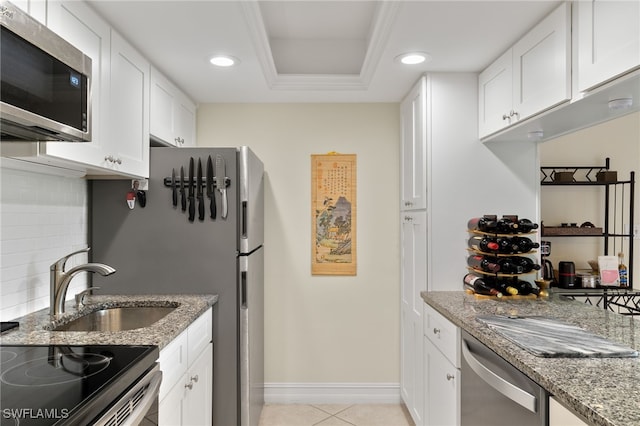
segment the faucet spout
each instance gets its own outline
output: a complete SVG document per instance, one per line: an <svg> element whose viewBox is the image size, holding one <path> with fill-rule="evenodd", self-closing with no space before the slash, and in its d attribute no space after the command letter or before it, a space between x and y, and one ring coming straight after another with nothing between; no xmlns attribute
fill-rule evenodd
<svg viewBox="0 0 640 426"><path fill-rule="evenodd" d="M111 266L99 263L88 263L76 266L67 271L64 271L64 263L70 255L51 265L51 299L50 314L55 317L64 312L64 304L68 287L72 279L81 272L88 272L97 273L103 276L109 276L117 271ZM81 252L89 251L88 249L80 251Z"/></svg>

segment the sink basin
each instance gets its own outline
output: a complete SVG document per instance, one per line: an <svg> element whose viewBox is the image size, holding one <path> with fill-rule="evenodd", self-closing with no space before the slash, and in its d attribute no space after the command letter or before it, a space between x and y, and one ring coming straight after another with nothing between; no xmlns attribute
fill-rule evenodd
<svg viewBox="0 0 640 426"><path fill-rule="evenodd" d="M101 331L106 332L130 330L140 328L147 327L157 322L173 311L176 307L141 306L139 307L116 307L103 309L89 313L69 322L53 328L53 331Z"/></svg>

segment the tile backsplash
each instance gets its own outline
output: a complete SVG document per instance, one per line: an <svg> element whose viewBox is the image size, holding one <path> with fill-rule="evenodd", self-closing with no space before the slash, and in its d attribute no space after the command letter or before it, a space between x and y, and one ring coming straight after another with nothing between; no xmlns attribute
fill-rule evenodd
<svg viewBox="0 0 640 426"><path fill-rule="evenodd" d="M1 167L0 172L0 320L6 321L49 306L49 266L65 255L88 246L88 183L83 179L50 175ZM87 274L83 273L74 278L67 294L68 299L87 285ZM67 268L86 262L88 256L83 254L74 257L67 262Z"/></svg>

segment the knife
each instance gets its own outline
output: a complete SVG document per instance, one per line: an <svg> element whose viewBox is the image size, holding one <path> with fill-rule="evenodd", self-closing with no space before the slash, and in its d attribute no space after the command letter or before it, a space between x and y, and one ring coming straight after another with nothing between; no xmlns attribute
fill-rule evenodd
<svg viewBox="0 0 640 426"><path fill-rule="evenodd" d="M216 218L216 208L214 178L213 164L211 156L209 156L207 162L206 184L207 188L207 196L210 197L210 217L215 220Z"/></svg>
<svg viewBox="0 0 640 426"><path fill-rule="evenodd" d="M196 181L196 185L198 204L198 217L200 221L203 221L205 216L205 211L203 190L202 183L202 165L200 157L198 161Z"/></svg>
<svg viewBox="0 0 640 426"><path fill-rule="evenodd" d="M190 222L193 222L195 217L195 204L194 181L194 160L191 156L189 163L189 179L188 183L189 199L189 216L188 218Z"/></svg>
<svg viewBox="0 0 640 426"><path fill-rule="evenodd" d="M176 176L175 169L172 169L171 181L172 195L172 203L174 207L177 206L178 194L177 196Z"/></svg>
<svg viewBox="0 0 640 426"><path fill-rule="evenodd" d="M181 203L181 207L182 211L186 211L186 197L184 183L185 182L184 169L182 165L180 168L180 185Z"/></svg>
<svg viewBox="0 0 640 426"><path fill-rule="evenodd" d="M218 154L217 153L215 167L217 176L216 177L216 186L218 190L221 194L221 199L222 207L221 218L226 219L227 217L228 209L226 185L226 164L224 159L222 155Z"/></svg>

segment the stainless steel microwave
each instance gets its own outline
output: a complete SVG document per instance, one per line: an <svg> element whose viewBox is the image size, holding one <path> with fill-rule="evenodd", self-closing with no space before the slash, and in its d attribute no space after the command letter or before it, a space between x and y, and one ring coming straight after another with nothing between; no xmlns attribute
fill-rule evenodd
<svg viewBox="0 0 640 426"><path fill-rule="evenodd" d="M45 26L11 3L3 0L0 4L0 140L5 141L56 141L79 142L91 141L91 59Z"/></svg>

